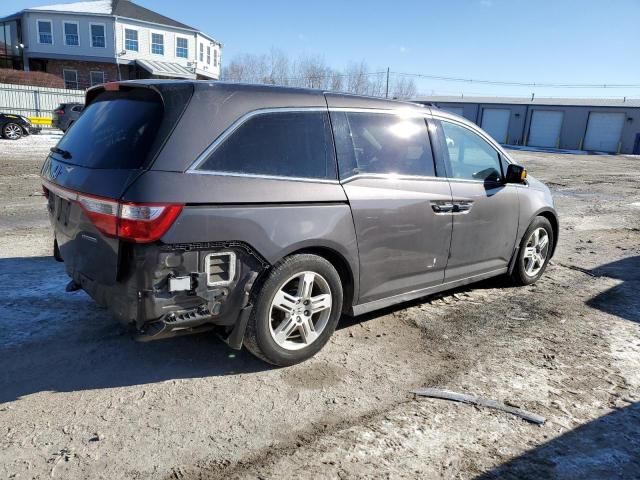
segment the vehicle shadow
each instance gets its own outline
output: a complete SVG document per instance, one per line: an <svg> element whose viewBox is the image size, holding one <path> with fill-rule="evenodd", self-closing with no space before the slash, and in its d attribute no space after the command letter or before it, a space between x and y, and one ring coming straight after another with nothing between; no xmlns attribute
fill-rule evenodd
<svg viewBox="0 0 640 480"><path fill-rule="evenodd" d="M4 288L0 304L3 315L0 325L0 403L11 401L27 395L43 391L56 391L61 392L126 386L159 382L167 380L229 375L266 370L271 368L245 351L234 351L210 333L145 343L135 342L107 311L98 307L84 292L65 293L65 286L68 281L63 264L54 261L53 257L0 258L0 281Z"/></svg>
<svg viewBox="0 0 640 480"><path fill-rule="evenodd" d="M621 283L599 294L586 303L591 307L612 314L631 321L640 323L640 256L634 256L625 258L596 268L590 271L593 275L607 277L623 281Z"/></svg>
<svg viewBox="0 0 640 480"><path fill-rule="evenodd" d="M514 479L564 479L597 480L615 478L636 479L640 478L640 439L637 434L640 427L640 403L636 402L568 432L497 467L491 471L476 477L476 480Z"/></svg>

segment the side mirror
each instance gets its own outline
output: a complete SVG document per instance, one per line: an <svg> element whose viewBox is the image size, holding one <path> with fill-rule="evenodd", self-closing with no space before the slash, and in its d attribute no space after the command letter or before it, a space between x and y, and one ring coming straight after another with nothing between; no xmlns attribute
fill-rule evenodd
<svg viewBox="0 0 640 480"><path fill-rule="evenodd" d="M525 168L519 165L513 164L509 164L506 174L505 179L505 183L509 183L520 184L524 183L527 176L527 172Z"/></svg>

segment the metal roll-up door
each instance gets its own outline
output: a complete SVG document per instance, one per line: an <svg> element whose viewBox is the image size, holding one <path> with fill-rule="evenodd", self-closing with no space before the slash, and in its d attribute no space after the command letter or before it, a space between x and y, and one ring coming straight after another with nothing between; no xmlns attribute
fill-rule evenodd
<svg viewBox="0 0 640 480"><path fill-rule="evenodd" d="M528 141L528 145L542 147L559 147L560 135L563 118L563 112L559 111L550 111L534 110L532 114Z"/></svg>
<svg viewBox="0 0 640 480"><path fill-rule="evenodd" d="M481 128L491 135L497 142L502 144L507 143L508 130L511 111L508 109L483 108Z"/></svg>
<svg viewBox="0 0 640 480"><path fill-rule="evenodd" d="M618 151L625 119L625 113L590 112L588 122L583 148L586 150L590 150L608 152L616 152Z"/></svg>

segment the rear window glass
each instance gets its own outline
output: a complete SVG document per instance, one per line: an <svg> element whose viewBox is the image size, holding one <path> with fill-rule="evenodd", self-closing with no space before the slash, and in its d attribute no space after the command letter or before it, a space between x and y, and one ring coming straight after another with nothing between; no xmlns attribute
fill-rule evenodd
<svg viewBox="0 0 640 480"><path fill-rule="evenodd" d="M424 118L406 118L390 114L332 112L332 119L341 180L360 174L392 174L418 176L435 176L435 170L428 132Z"/></svg>
<svg viewBox="0 0 640 480"><path fill-rule="evenodd" d="M140 89L129 92L103 92L84 110L79 118L60 141L57 147L71 155L66 159L61 159L68 163L96 169L137 169L143 167L148 158L150 149L162 120L163 108L160 98L156 94Z"/></svg>
<svg viewBox="0 0 640 480"><path fill-rule="evenodd" d="M325 179L336 179L336 167L327 114L320 112L279 112L259 115L248 120L222 142L202 165L199 169L209 171L276 176Z"/></svg>

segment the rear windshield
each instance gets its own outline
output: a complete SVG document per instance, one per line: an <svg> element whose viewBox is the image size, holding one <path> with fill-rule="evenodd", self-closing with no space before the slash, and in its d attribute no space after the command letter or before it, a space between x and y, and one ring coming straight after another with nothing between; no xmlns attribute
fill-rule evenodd
<svg viewBox="0 0 640 480"><path fill-rule="evenodd" d="M64 162L90 168L103 169L135 169L142 168L148 159L151 148L163 117L163 105L158 95L145 89L134 89L128 92L103 92L90 104L57 145L67 158L59 158ZM62 156L60 151L54 154L57 158Z"/></svg>

